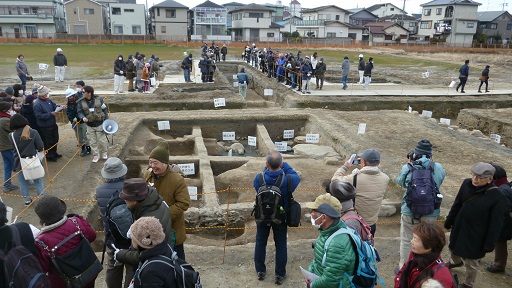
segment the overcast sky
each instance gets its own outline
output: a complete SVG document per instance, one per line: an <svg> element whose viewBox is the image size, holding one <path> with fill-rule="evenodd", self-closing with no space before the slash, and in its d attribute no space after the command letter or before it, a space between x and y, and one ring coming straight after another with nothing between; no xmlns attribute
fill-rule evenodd
<svg viewBox="0 0 512 288"><path fill-rule="evenodd" d="M385 1L373 0L360 0L350 1L351 5L342 2L350 2L349 1L333 0L325 0L321 1L315 0L298 0L303 8L312 8L325 5L336 5L345 9L368 7L375 4L384 3L391 3L402 9L404 1L400 0L389 0ZM475 1L482 4L478 10L481 11L501 11L503 7L502 4L510 2L509 6L505 6L505 10L512 10L512 0L485 0L483 1ZM421 13L420 5L431 1L423 0L407 0L405 3L405 9L407 13ZM209 0L220 5L231 2L264 4L267 3L276 4L276 0L272 1L264 0L243 1L229 0ZM190 8L194 7L206 1L204 0L174 0ZM163 0L136 0L138 4L146 4L150 7L156 4L163 2ZM291 0L282 0L283 5L288 6Z"/></svg>

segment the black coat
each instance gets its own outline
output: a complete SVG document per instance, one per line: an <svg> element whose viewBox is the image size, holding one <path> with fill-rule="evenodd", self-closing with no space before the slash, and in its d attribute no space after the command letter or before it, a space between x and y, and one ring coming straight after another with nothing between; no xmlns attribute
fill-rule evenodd
<svg viewBox="0 0 512 288"><path fill-rule="evenodd" d="M104 231L105 239L106 243L110 244L112 240L112 237L109 231L108 227L108 223L106 219L106 207L109 201L113 195L116 191L122 191L124 181L120 180L115 182L109 182L101 184L96 190L96 195L97 203L99 207L104 227Z"/></svg>
<svg viewBox="0 0 512 288"><path fill-rule="evenodd" d="M140 263L134 278L134 287L148 287L155 288L159 287L172 288L178 287L176 285L175 275L170 267L163 263L149 263L139 274L139 269L146 260L159 259L162 259L156 256L162 255L171 258L172 256L172 250L165 241L152 248L141 253L139 257Z"/></svg>
<svg viewBox="0 0 512 288"><path fill-rule="evenodd" d="M505 216L501 233L498 239L499 240L511 240L512 238L512 219L511 212L512 214L512 209L508 211L505 211ZM512 208L512 189L510 183L506 183L499 186L500 189L509 202L510 208Z"/></svg>
<svg viewBox="0 0 512 288"><path fill-rule="evenodd" d="M480 187L473 186L471 179L465 179L462 184L446 219L445 224L446 229L452 228L450 236L450 241L449 248L459 257L471 259L479 259L484 257L486 253L492 251L501 232L504 217L504 213L508 208L506 198L493 183Z"/></svg>
<svg viewBox="0 0 512 288"><path fill-rule="evenodd" d="M36 250L34 244L34 238L29 224L22 222L14 224L18 230L20 235L20 240L23 246L27 248L33 255L36 255ZM4 225L0 227L0 251L4 249L8 243L8 242L12 240L12 234L9 225ZM4 268L3 261L0 261L0 287L4 287L5 280L4 275Z"/></svg>
<svg viewBox="0 0 512 288"><path fill-rule="evenodd" d="M364 72L364 76L370 76L371 78L371 73L373 68L373 64L372 62L368 62L365 67Z"/></svg>

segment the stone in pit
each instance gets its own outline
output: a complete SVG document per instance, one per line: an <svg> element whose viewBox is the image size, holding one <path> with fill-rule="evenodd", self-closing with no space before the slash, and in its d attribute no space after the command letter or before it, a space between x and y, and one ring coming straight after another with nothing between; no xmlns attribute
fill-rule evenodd
<svg viewBox="0 0 512 288"><path fill-rule="evenodd" d="M339 157L339 155L332 147L328 146L317 145L311 144L298 144L293 147L294 153L296 155L304 156L309 158L316 159L322 159L326 157Z"/></svg>

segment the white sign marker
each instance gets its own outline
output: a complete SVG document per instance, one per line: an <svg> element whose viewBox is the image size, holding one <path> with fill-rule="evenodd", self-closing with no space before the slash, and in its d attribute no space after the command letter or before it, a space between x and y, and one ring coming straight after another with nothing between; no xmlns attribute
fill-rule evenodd
<svg viewBox="0 0 512 288"><path fill-rule="evenodd" d="M184 164L177 164L177 165L182 171L185 175L195 175L195 167L194 163L188 163Z"/></svg>
<svg viewBox="0 0 512 288"><path fill-rule="evenodd" d="M412 107L410 106L408 106L408 112L411 113L412 113Z"/></svg>
<svg viewBox="0 0 512 288"><path fill-rule="evenodd" d="M170 130L170 121L157 121L158 129L158 130L162 131L160 130Z"/></svg>
<svg viewBox="0 0 512 288"><path fill-rule="evenodd" d="M273 96L273 89L264 89L264 96Z"/></svg>
<svg viewBox="0 0 512 288"><path fill-rule="evenodd" d="M275 142L274 144L276 148L276 150L282 152L286 152L287 150L287 142L285 141L281 142Z"/></svg>
<svg viewBox="0 0 512 288"><path fill-rule="evenodd" d="M235 132L223 132L222 137L222 139L226 141L227 140L235 140Z"/></svg>
<svg viewBox="0 0 512 288"><path fill-rule="evenodd" d="M358 134L365 134L366 127L366 123L360 123L358 129Z"/></svg>
<svg viewBox="0 0 512 288"><path fill-rule="evenodd" d="M294 130L284 130L283 133L283 138L286 139L290 139L294 138Z"/></svg>
<svg viewBox="0 0 512 288"><path fill-rule="evenodd" d="M498 134L491 134L490 137L492 139L499 144L500 144L501 140L501 136Z"/></svg>
<svg viewBox="0 0 512 288"><path fill-rule="evenodd" d="M236 74L233 75L233 80L237 80L238 79Z"/></svg>
<svg viewBox="0 0 512 288"><path fill-rule="evenodd" d="M306 143L319 143L319 134L306 134Z"/></svg>
<svg viewBox="0 0 512 288"><path fill-rule="evenodd" d="M253 146L256 147L257 145L257 137L253 136L248 136L248 144L249 146Z"/></svg>
<svg viewBox="0 0 512 288"><path fill-rule="evenodd" d="M225 99L226 98L215 98L214 101L214 106L215 108L219 107L226 106Z"/></svg>
<svg viewBox="0 0 512 288"><path fill-rule="evenodd" d="M192 200L198 200L198 196L197 187L193 186L187 186L189 193L191 201Z"/></svg>
<svg viewBox="0 0 512 288"><path fill-rule="evenodd" d="M449 126L451 122L451 120L446 118L440 118L440 123L443 123Z"/></svg>
<svg viewBox="0 0 512 288"><path fill-rule="evenodd" d="M237 81L235 82L233 82L233 87L238 87L239 86L239 82Z"/></svg>
<svg viewBox="0 0 512 288"><path fill-rule="evenodd" d="M422 116L427 116L425 117L431 118L432 116L432 111L424 110L422 112Z"/></svg>

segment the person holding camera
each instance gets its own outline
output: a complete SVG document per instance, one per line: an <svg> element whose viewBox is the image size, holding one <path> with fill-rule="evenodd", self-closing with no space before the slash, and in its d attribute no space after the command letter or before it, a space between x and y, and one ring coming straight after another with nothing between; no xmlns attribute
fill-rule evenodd
<svg viewBox="0 0 512 288"><path fill-rule="evenodd" d="M407 155L408 163L403 166L396 180L397 184L406 189L402 199L401 210L400 245L400 260L398 270L407 262L411 250L411 246L410 242L413 237L413 230L416 225L422 222L435 222L440 213L440 202L436 204L432 203L433 207L431 213L424 215L414 215L411 208L411 204L408 195L411 191L409 185L413 177L414 170L429 170L432 179L435 184L435 191L439 191L441 185L446 175L446 172L441 164L432 161L432 143L426 139L419 141L415 149ZM436 196L440 195L437 192Z"/></svg>

